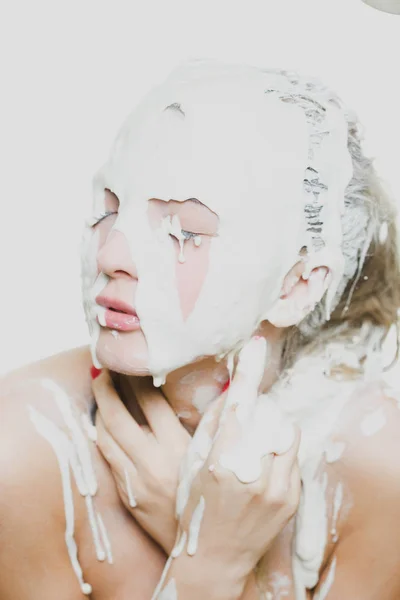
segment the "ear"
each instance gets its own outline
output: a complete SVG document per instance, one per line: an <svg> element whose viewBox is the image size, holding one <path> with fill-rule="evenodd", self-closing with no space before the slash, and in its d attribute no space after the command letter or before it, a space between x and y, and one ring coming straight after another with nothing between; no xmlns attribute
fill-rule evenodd
<svg viewBox="0 0 400 600"><path fill-rule="evenodd" d="M313 269L307 278L305 278L306 264L304 261L299 261L287 274L283 283L280 298L268 313L267 318L275 327L286 327L298 324L302 320L314 309L316 305L322 298L329 284L330 278L330 273L328 268L324 266L317 267Z"/></svg>

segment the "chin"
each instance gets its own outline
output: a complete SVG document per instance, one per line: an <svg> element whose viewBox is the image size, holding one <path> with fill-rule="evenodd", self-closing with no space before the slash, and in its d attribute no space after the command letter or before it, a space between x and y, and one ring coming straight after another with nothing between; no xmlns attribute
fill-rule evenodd
<svg viewBox="0 0 400 600"><path fill-rule="evenodd" d="M142 331L128 332L118 332L105 328L101 328L96 347L96 356L101 365L109 370L128 375L137 376L146 376L150 375L148 367L148 350L146 341Z"/></svg>

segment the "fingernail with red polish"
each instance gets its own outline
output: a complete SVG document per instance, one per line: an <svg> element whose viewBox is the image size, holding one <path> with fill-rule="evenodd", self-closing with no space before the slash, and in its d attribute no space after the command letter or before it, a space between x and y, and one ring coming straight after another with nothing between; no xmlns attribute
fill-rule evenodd
<svg viewBox="0 0 400 600"><path fill-rule="evenodd" d="M230 379L228 379L226 383L224 385L222 389L221 393L223 393L229 388L230 384Z"/></svg>
<svg viewBox="0 0 400 600"><path fill-rule="evenodd" d="M95 366L91 366L90 372L93 380L97 378L101 373L102 372L101 369L97 369Z"/></svg>

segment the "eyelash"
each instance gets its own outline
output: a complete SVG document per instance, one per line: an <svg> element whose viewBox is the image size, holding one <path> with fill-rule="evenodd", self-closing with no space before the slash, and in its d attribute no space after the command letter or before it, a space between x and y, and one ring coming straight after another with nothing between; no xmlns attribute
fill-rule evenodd
<svg viewBox="0 0 400 600"><path fill-rule="evenodd" d="M187 240L191 239L200 235L200 234L192 232L187 231L182 229L181 231L185 238Z"/></svg>
<svg viewBox="0 0 400 600"><path fill-rule="evenodd" d="M106 211L106 212L102 214L98 217L95 217L95 221L93 225L93 227L97 225L106 218L114 214L117 214L117 211ZM182 229L182 233L184 236L186 240L192 239L200 235L200 234L192 232L187 231Z"/></svg>
<svg viewBox="0 0 400 600"><path fill-rule="evenodd" d="M102 214L98 217L95 217L95 221L93 225L93 227L97 225L107 217L112 215L117 214L117 211L106 211L106 212Z"/></svg>

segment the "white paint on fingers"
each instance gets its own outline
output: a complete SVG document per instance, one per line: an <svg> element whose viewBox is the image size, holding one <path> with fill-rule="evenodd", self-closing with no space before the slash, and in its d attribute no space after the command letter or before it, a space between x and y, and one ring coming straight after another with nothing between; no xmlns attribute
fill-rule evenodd
<svg viewBox="0 0 400 600"><path fill-rule="evenodd" d="M189 532L187 550L188 555L193 556L196 552L198 545L198 541L202 519L203 519L205 507L205 500L203 496L201 496L198 504L193 512L191 520L189 527Z"/></svg>

